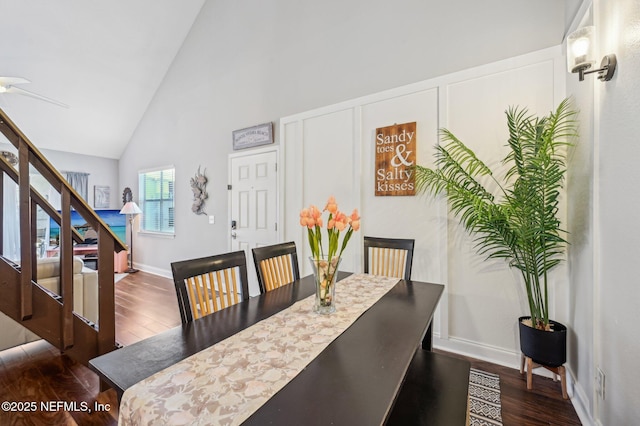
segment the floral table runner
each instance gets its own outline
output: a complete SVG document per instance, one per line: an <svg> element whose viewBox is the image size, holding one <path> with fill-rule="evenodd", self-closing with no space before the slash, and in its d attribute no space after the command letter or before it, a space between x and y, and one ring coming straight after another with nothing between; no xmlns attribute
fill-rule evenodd
<svg viewBox="0 0 640 426"><path fill-rule="evenodd" d="M315 294L302 300L282 311L136 384L125 391L120 406L119 425L134 425L169 424L176 425L236 425L241 423L298 374L331 343L396 284L399 279L358 273L338 282L336 290L337 311L330 315L319 315L312 311Z"/></svg>

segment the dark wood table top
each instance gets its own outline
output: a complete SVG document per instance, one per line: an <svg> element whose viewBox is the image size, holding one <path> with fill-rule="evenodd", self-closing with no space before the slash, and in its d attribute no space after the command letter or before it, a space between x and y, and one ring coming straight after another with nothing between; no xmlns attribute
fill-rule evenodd
<svg viewBox="0 0 640 426"><path fill-rule="evenodd" d="M349 328L333 342L296 377L246 420L246 424L380 424L384 422L393 405L415 351L424 337L444 288L440 285L416 281L401 280ZM314 293L313 277L305 277L298 281L200 319L91 360L89 365L121 396L124 391L136 383L284 309Z"/></svg>

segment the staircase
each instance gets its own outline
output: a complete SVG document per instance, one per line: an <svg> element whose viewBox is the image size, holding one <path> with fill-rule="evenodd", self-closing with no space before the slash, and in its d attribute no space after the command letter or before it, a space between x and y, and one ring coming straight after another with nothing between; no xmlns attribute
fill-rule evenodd
<svg viewBox="0 0 640 426"><path fill-rule="evenodd" d="M115 350L114 253L126 249L111 230L6 115L0 108L0 132L18 149L18 160L17 169L0 155L0 311L58 348L73 359L86 365L91 358ZM98 324L94 324L73 312L73 242L82 242L82 237L71 225L71 209L76 210L98 234L98 277L99 297ZM36 217L38 206L60 225L60 296L52 293L37 284ZM10 179L18 184L20 247L20 266L1 256L4 224L3 187L4 179ZM61 196L61 208L60 213L50 205L44 197L31 187L29 175L30 166L40 173Z"/></svg>

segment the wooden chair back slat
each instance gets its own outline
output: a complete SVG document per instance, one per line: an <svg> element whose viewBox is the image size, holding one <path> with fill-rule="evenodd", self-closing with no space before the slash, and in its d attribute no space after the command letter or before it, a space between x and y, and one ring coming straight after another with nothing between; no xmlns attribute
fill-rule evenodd
<svg viewBox="0 0 640 426"><path fill-rule="evenodd" d="M263 272L265 283L266 291L270 291L273 290L279 281L278 272L278 267L276 264L276 258L272 258L270 259L266 259L260 262L260 266Z"/></svg>
<svg viewBox="0 0 640 426"><path fill-rule="evenodd" d="M272 290L287 284L291 283L300 278L296 247L294 242L288 242L279 244L255 248L252 250L261 293Z"/></svg>
<svg viewBox="0 0 640 426"><path fill-rule="evenodd" d="M196 293L198 292L197 287L198 287L195 278L192 277L187 279L186 287L187 287L190 294L189 295L190 300L196 300L195 292ZM199 319L199 315L196 314L195 317Z"/></svg>
<svg viewBox="0 0 640 426"><path fill-rule="evenodd" d="M211 298L212 302L212 306L213 312L217 312L218 310L223 309L216 292L215 285L215 276L213 272L209 272L207 275L210 283L211 283L211 290L212 294Z"/></svg>
<svg viewBox="0 0 640 426"><path fill-rule="evenodd" d="M219 293L219 298L221 302L221 308L225 308L231 305L227 298L231 290L229 287L229 281L223 279L227 272L226 269L224 272L219 270L220 271L216 271L216 277L218 284ZM226 287L223 286L226 285Z"/></svg>
<svg viewBox="0 0 640 426"><path fill-rule="evenodd" d="M246 264L244 250L220 255L171 263L182 322L186 323L249 299Z"/></svg>
<svg viewBox="0 0 640 426"><path fill-rule="evenodd" d="M265 260L260 263L260 266L264 280L265 288L267 292L273 289L273 284L277 278L273 275L274 271L269 262L269 260Z"/></svg>
<svg viewBox="0 0 640 426"><path fill-rule="evenodd" d="M371 263L371 269L373 274L399 278L404 278L406 268L407 250L375 247L370 247L370 256L373 261Z"/></svg>
<svg viewBox="0 0 640 426"><path fill-rule="evenodd" d="M293 275L293 271L290 254L288 254L262 260L260 263L260 267L263 277L266 291L270 291L283 285L288 284L294 281Z"/></svg>
<svg viewBox="0 0 640 426"><path fill-rule="evenodd" d="M364 236L364 272L380 275L393 277L410 280L415 240L411 239L397 239L373 237Z"/></svg>
<svg viewBox="0 0 640 426"><path fill-rule="evenodd" d="M202 281L202 276L194 277L194 286L196 287L198 296L198 305L199 309L194 309L194 317L198 318L207 313L207 302L208 296L203 294L206 290L204 288L205 284Z"/></svg>

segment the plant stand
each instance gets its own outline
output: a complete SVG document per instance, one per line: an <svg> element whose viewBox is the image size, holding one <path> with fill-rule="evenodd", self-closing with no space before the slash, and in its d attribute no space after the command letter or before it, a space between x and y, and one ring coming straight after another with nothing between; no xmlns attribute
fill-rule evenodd
<svg viewBox="0 0 640 426"><path fill-rule="evenodd" d="M563 399L568 399L566 380L566 370L564 365L553 367L547 366L542 364L536 363L530 358L521 353L521 359L520 374L524 374L525 368L525 364L526 362L527 385L527 389L531 391L533 387L532 378L532 373L534 368L542 367L554 373L553 378L554 382L556 382L559 375L561 379L561 383Z"/></svg>

